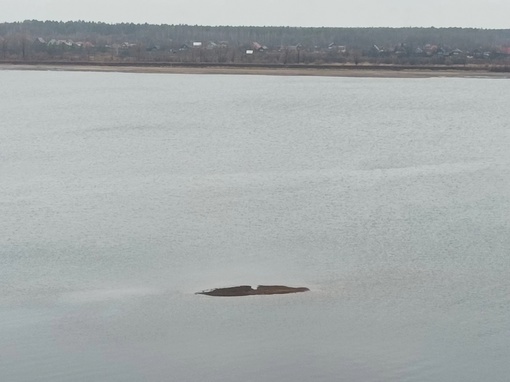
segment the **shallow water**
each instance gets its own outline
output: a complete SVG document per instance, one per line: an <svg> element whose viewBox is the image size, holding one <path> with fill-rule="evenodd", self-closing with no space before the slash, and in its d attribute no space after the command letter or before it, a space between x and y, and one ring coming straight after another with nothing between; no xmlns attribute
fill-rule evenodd
<svg viewBox="0 0 510 382"><path fill-rule="evenodd" d="M339 381L507 381L510 370L510 257L510 137L507 114L510 91L506 80L466 79L381 79L0 71L0 326L0 378L6 381ZM220 299L194 295L198 290L242 284L280 284L309 287L311 292L294 295Z"/></svg>

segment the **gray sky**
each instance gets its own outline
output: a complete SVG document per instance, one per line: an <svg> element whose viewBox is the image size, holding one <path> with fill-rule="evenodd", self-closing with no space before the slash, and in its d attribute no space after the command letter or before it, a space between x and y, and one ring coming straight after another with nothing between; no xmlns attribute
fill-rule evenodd
<svg viewBox="0 0 510 382"><path fill-rule="evenodd" d="M413 26L500 28L506 29L510 28L510 0L349 0L223 0L146 0L142 1L126 0L0 0L0 22L9 21L21 21L28 19L69 21L73 20L102 21L112 23L119 22L216 25L336 26L388 26L392 27Z"/></svg>

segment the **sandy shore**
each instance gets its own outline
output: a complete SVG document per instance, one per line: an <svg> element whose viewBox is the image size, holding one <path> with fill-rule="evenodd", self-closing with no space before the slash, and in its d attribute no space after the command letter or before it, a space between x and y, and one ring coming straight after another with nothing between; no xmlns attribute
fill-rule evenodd
<svg viewBox="0 0 510 382"><path fill-rule="evenodd" d="M72 71L105 72L148 73L193 74L250 75L297 76L317 76L350 77L389 78L421 78L444 77L479 78L510 78L510 72L497 72L481 69L472 69L468 70L452 68L418 69L397 69L390 67L373 68L333 67L320 68L316 66L312 67L293 68L285 67L278 68L272 67L234 67L202 66L198 67L186 66L146 66L140 65L126 66L92 65L81 65L67 64L63 65L53 64L0 64L0 70L26 70L49 71Z"/></svg>

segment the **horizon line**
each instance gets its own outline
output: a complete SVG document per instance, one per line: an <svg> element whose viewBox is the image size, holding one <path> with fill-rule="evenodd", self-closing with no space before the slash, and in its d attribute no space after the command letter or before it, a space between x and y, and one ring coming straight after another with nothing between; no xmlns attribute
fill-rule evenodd
<svg viewBox="0 0 510 382"><path fill-rule="evenodd" d="M133 24L139 26L149 25L152 26L181 26L202 27L219 28L223 27L240 28L284 28L307 29L464 29L492 31L501 31L510 30L510 28L494 28L467 26L382 26L307 26L285 25L245 25L223 24L202 24L180 23L159 23L139 22L127 21L115 22L84 20L72 20L30 19L26 19L21 21L0 21L0 24L11 24L31 22L46 22L69 23L77 23L81 22L86 23L91 23L111 25L128 24Z"/></svg>

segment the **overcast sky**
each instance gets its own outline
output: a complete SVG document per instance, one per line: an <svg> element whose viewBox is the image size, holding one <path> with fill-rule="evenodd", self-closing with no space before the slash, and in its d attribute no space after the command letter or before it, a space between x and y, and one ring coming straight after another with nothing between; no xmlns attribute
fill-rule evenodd
<svg viewBox="0 0 510 382"><path fill-rule="evenodd" d="M135 1L131 0L0 0L0 22L11 21L22 21L27 19L68 21L73 20L100 21L111 23L119 22L218 25L333 26L355 27L360 26L386 26L393 27L414 26L498 28L506 29L510 28L510 0L349 0L155 0Z"/></svg>

